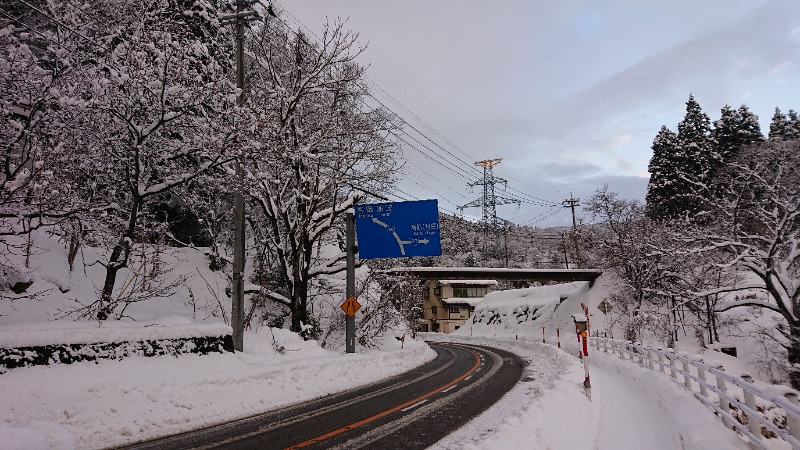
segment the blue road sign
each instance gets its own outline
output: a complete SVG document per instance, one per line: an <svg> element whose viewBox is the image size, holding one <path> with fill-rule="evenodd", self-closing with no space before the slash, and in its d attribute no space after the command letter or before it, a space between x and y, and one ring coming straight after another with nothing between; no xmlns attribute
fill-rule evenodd
<svg viewBox="0 0 800 450"><path fill-rule="evenodd" d="M441 256L441 247L437 200L423 200L417 201L355 205L356 232L358 240L359 259L426 256Z"/></svg>

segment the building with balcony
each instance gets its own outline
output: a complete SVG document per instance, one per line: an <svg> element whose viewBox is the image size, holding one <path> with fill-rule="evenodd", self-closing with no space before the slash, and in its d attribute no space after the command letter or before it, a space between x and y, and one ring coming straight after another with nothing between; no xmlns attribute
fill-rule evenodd
<svg viewBox="0 0 800 450"><path fill-rule="evenodd" d="M497 285L497 281L493 280L425 280L422 285L423 315L420 324L420 331L450 333L461 327L472 315L478 302Z"/></svg>

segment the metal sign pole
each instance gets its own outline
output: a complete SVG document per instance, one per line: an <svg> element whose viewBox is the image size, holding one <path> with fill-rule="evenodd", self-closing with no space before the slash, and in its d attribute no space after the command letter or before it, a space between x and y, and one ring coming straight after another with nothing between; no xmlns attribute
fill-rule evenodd
<svg viewBox="0 0 800 450"><path fill-rule="evenodd" d="M346 215L346 299L355 298L355 222L354 213L348 212ZM346 314L346 353L355 353L355 319L354 314Z"/></svg>

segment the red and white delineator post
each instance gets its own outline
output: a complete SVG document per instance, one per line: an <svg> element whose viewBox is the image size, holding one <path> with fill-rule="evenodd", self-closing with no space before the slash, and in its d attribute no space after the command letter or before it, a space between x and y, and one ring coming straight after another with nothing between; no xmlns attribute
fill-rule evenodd
<svg viewBox="0 0 800 450"><path fill-rule="evenodd" d="M573 315L573 320L576 326L576 332L579 345L582 344L582 348L579 346L579 356L583 361L585 373L584 387L587 398L591 401L591 387L588 362L588 350L589 328L588 307L587 309L583 304L584 314L578 313Z"/></svg>

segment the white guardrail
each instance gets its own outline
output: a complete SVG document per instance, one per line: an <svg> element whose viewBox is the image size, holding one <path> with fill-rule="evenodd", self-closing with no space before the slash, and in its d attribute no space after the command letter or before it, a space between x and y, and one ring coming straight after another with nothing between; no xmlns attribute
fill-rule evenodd
<svg viewBox="0 0 800 450"><path fill-rule="evenodd" d="M605 353L618 354L620 358L650 369L668 373L673 381L694 394L696 398L716 413L725 425L747 438L752 445L766 450L772 448L765 440L780 438L796 450L800 450L800 401L797 391L785 386L777 385L762 387L756 386L751 376L745 373L739 377L726 373L721 365L710 365L704 362L701 355L690 356L683 352L614 339L597 337L590 337L589 342L596 349ZM709 375L716 378L713 383L708 381Z"/></svg>

